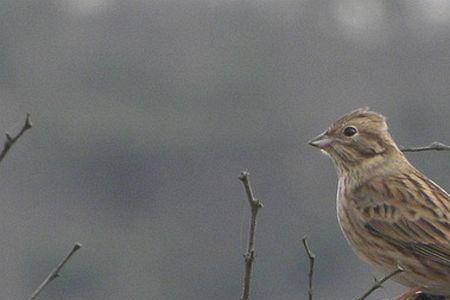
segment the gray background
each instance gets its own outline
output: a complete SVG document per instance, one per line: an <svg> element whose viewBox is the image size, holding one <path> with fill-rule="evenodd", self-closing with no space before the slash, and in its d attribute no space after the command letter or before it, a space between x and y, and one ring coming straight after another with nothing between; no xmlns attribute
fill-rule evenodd
<svg viewBox="0 0 450 300"><path fill-rule="evenodd" d="M194 0L153 0L149 1L79 0L41 1L7 0L0 2L0 129L18 132L27 111L31 113L35 127L20 140L0 166L0 270L0 299L25 299L77 240L85 245L41 299L239 299L241 290L242 258L247 233L248 209L244 192L237 177L242 169L249 168L257 195L266 204L259 217L253 299L306 299L307 259L299 241L306 233L317 256L316 299L355 299L372 284L372 269L357 259L342 237L335 216L336 175L330 161L305 143L328 126L333 120L350 110L366 105L388 116L394 138L402 145L422 145L437 140L450 144L450 1L438 0L418 1ZM424 153L407 155L421 170L449 189L450 158L448 153ZM392 297L405 289L391 283L371 300Z"/></svg>

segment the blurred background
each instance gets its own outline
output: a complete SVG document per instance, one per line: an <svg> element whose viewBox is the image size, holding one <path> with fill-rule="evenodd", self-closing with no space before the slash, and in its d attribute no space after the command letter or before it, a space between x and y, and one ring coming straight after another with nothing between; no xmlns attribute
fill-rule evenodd
<svg viewBox="0 0 450 300"><path fill-rule="evenodd" d="M339 230L335 214L336 174L330 160L305 143L342 114L365 105L388 116L393 135L402 146L418 146L437 140L450 144L450 0L413 1L211 0L45 0L41 1L7 0L0 2L0 130L17 133L29 111L35 127L18 142L0 166L0 267L0 299L26 299L77 240L84 245L56 280L43 293L41 299L239 299L249 212L247 201L237 175L248 168L256 194L265 205L259 216L253 299L306 299L308 261L300 241L306 234L317 257L314 299L355 299L373 284L373 271L353 254ZM429 176L449 190L450 153L408 153L408 157ZM370 299L391 298L405 289L390 283Z"/></svg>

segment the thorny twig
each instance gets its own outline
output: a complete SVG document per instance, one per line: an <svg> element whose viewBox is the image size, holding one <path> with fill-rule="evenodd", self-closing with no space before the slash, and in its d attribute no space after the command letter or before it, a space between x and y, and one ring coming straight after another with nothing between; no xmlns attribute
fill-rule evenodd
<svg viewBox="0 0 450 300"><path fill-rule="evenodd" d="M22 128L19 133L15 136L12 136L8 133L6 133L6 140L4 144L4 146L1 152L0 153L0 163L4 158L9 150L13 145L28 129L32 128L32 124L30 120L30 114L28 113L27 112L26 119Z"/></svg>
<svg viewBox="0 0 450 300"><path fill-rule="evenodd" d="M302 240L305 250L309 258L309 263L310 261L309 267L309 271L308 275L309 279L309 287L308 292L309 300L312 300L313 298L313 277L314 271L315 255L311 250L309 246L308 241L306 237L305 236Z"/></svg>
<svg viewBox="0 0 450 300"><path fill-rule="evenodd" d="M413 152L432 151L430 150L439 151L450 151L450 146L444 144L439 142L432 142L432 143L426 146L414 147L400 147L400 150L403 152Z"/></svg>
<svg viewBox="0 0 450 300"><path fill-rule="evenodd" d="M58 277L61 270L70 259L75 253L77 251L83 246L79 243L75 243L74 247L72 249L68 255L62 260L56 268L52 270L48 276L46 278L32 294L29 299L30 300L36 299L36 298L45 287L51 282Z"/></svg>
<svg viewBox="0 0 450 300"><path fill-rule="evenodd" d="M250 300L250 289L251 279L253 264L255 257L255 246L256 220L259 209L263 207L262 203L254 197L253 190L250 184L249 175L249 171L243 171L239 177L239 178L243 185L246 193L251 210L250 226L249 233L247 252L244 256L245 261L245 265L243 281L243 291L240 300Z"/></svg>
<svg viewBox="0 0 450 300"><path fill-rule="evenodd" d="M358 300L363 300L365 299L376 290L380 288L382 288L382 284L386 281L400 273L404 271L404 270L401 266L397 266L397 269L392 272L384 277L380 280L377 280L375 277L375 282L373 286L366 292L360 297L359 296Z"/></svg>

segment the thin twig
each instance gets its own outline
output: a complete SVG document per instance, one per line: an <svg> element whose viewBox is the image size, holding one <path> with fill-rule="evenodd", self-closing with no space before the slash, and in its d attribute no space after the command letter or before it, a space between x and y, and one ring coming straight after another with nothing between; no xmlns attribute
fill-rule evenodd
<svg viewBox="0 0 450 300"><path fill-rule="evenodd" d="M44 288L51 282L58 277L61 270L70 259L75 253L78 250L83 246L79 243L75 243L75 244L73 248L70 252L59 264L55 269L53 269L43 282L40 285L32 294L29 299L30 300L31 300L35 299Z"/></svg>
<svg viewBox="0 0 450 300"><path fill-rule="evenodd" d="M309 281L309 286L308 290L309 300L312 300L313 298L313 283L314 265L316 256L315 255L311 250L309 246L308 241L306 237L305 236L302 240L305 250L309 258L309 275L308 273Z"/></svg>
<svg viewBox="0 0 450 300"><path fill-rule="evenodd" d="M22 128L19 133L15 136L13 137L8 133L6 133L6 140L4 144L3 150L0 153L0 162L2 161L12 146L28 129L32 128L32 124L30 120L30 114L29 115L27 112L26 119Z"/></svg>
<svg viewBox="0 0 450 300"><path fill-rule="evenodd" d="M414 147L400 147L400 150L403 152L413 152L430 151L434 150L435 151L450 151L450 146L444 144L439 142L432 142L432 143L426 146Z"/></svg>
<svg viewBox="0 0 450 300"><path fill-rule="evenodd" d="M257 199L254 196L253 190L250 184L249 173L248 171L243 171L239 177L239 178L243 185L246 193L251 210L250 227L249 232L248 245L246 254L244 254L245 264L243 282L243 291L240 300L250 300L250 288L253 264L255 257L255 240L256 226L257 214L259 209L263 207L262 203Z"/></svg>
<svg viewBox="0 0 450 300"><path fill-rule="evenodd" d="M359 300L363 300L365 299L376 290L380 288L382 288L382 284L386 281L400 273L404 271L404 270L401 266L397 266L397 269L390 273L380 280L377 280L375 277L375 282L373 286L365 293L359 298L357 299Z"/></svg>

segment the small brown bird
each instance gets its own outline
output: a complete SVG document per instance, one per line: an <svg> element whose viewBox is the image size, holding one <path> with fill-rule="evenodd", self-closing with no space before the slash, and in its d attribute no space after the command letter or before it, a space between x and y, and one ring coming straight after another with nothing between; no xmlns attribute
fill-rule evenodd
<svg viewBox="0 0 450 300"><path fill-rule="evenodd" d="M373 266L377 271L388 274L400 266L405 270L392 279L411 288L408 292L396 299L407 299L419 292L439 296L450 296L450 197L448 193L415 168L406 158L389 133L385 118L381 115L366 108L362 108L349 113L331 125L325 132L311 140L309 144L319 148L331 158L336 167L338 175L337 208L338 220L345 237L358 256Z"/></svg>

